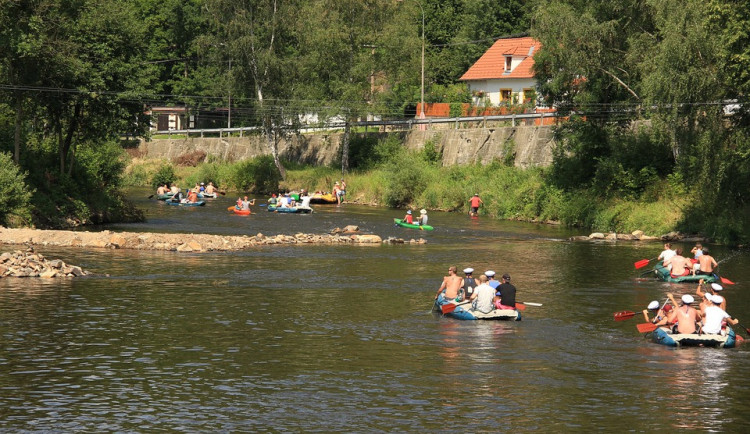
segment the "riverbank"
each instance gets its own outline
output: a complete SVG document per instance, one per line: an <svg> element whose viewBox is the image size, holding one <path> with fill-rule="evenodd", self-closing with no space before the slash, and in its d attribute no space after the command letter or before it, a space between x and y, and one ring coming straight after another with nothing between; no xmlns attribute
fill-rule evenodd
<svg viewBox="0 0 750 434"><path fill-rule="evenodd" d="M99 248L172 251L181 252L236 251L259 246L286 244L343 244L368 245L385 243L394 244L423 244L427 242L423 239L384 238L373 234L358 234L359 229L355 226L342 229L337 228L326 234L305 234L266 236L260 233L253 236L230 236L203 234L120 232L105 231L99 232L81 232L62 230L40 230L24 228L16 229L4 228L0 229L0 244L51 246L81 248Z"/></svg>

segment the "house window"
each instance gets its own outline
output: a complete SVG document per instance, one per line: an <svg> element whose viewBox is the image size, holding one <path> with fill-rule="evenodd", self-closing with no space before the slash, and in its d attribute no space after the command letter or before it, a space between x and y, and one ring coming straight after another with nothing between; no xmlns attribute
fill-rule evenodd
<svg viewBox="0 0 750 434"><path fill-rule="evenodd" d="M512 94L512 90L510 89L500 89L500 101L503 102L510 102L511 100Z"/></svg>
<svg viewBox="0 0 750 434"><path fill-rule="evenodd" d="M532 88L527 88L523 89L523 100L524 104L535 104L536 102L536 91Z"/></svg>
<svg viewBox="0 0 750 434"><path fill-rule="evenodd" d="M505 59L505 71L508 72L511 70L512 62L512 57L510 56L506 56Z"/></svg>

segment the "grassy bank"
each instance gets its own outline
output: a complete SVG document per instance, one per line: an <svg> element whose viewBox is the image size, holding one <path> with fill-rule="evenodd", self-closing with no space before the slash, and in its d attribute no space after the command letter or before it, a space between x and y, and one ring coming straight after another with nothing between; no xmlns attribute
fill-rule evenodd
<svg viewBox="0 0 750 434"><path fill-rule="evenodd" d="M521 169L496 161L488 165L442 167L437 163L438 159L428 148L424 151L415 153L399 149L386 153L377 161L353 170L345 176L349 201L401 209L428 209L463 213L468 211L468 199L477 192L485 203L480 209L480 215L509 220L552 222L599 231L614 231L625 233L639 229L656 236L675 230L690 230L703 233L707 236L717 237L718 231L708 232L685 224L688 201L685 196L671 197L649 191L649 200L621 199L603 199L585 190L566 192L546 182L547 172L542 168ZM327 167L305 167L287 163L287 177L283 181L268 174L275 171L269 158L231 163L208 162L192 167L177 166L163 160L133 160L126 170L125 180L127 185L153 186L155 177L163 182L165 173L182 187L191 186L198 182L212 181L222 189L259 194L267 194L278 189L296 190L301 189L331 191L334 182L342 178L339 169Z"/></svg>

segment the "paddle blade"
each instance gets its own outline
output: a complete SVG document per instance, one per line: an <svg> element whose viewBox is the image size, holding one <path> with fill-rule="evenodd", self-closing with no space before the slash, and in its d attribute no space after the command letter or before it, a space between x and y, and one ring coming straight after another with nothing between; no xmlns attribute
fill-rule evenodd
<svg viewBox="0 0 750 434"><path fill-rule="evenodd" d="M540 303L528 302L522 302L524 305L529 306L533 306L540 307L544 305Z"/></svg>
<svg viewBox="0 0 750 434"><path fill-rule="evenodd" d="M226 209L229 211L233 211L236 207L234 206L230 206Z"/></svg>
<svg viewBox="0 0 750 434"><path fill-rule="evenodd" d="M516 309L520 311L524 311L526 308L526 306L524 304L520 303L516 303L515 305Z"/></svg>
<svg viewBox="0 0 750 434"><path fill-rule="evenodd" d="M640 323L642 324L637 324L637 328L640 333L646 333L651 332L658 328L656 324L648 323Z"/></svg>
<svg viewBox="0 0 750 434"><path fill-rule="evenodd" d="M632 318L635 314L635 312L631 311L622 311L614 313L614 320L617 321L623 321Z"/></svg>
<svg viewBox="0 0 750 434"><path fill-rule="evenodd" d="M734 285L735 283L726 278L722 277L720 277L720 281L725 284Z"/></svg>
<svg viewBox="0 0 750 434"><path fill-rule="evenodd" d="M650 260L648 259L643 259L634 263L635 268L638 269L642 268L649 264Z"/></svg>
<svg viewBox="0 0 750 434"><path fill-rule="evenodd" d="M456 309L457 305L452 303L446 303L448 304L441 305L441 311L443 314L447 314L452 312Z"/></svg>

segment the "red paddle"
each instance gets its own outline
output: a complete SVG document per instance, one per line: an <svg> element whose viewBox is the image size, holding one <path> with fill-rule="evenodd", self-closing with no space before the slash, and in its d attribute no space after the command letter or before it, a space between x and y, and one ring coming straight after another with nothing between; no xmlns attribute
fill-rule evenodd
<svg viewBox="0 0 750 434"><path fill-rule="evenodd" d="M634 263L635 268L638 269L642 268L649 264L650 261L654 259L643 259Z"/></svg>
<svg viewBox="0 0 750 434"><path fill-rule="evenodd" d="M654 331L654 330L659 327L655 324L651 323L639 323L641 324L637 324L637 328L640 333L646 333Z"/></svg>
<svg viewBox="0 0 750 434"><path fill-rule="evenodd" d="M720 277L720 281L725 284L734 285L735 283L726 278L722 277Z"/></svg>
<svg viewBox="0 0 750 434"><path fill-rule="evenodd" d="M441 310L442 314L447 314L453 312L456 308L458 306L469 303L469 301L465 301L457 304L452 303L448 303L441 305Z"/></svg>
<svg viewBox="0 0 750 434"><path fill-rule="evenodd" d="M526 308L526 306L524 304L520 303L516 303L515 305L516 309L520 311L524 311Z"/></svg>
<svg viewBox="0 0 750 434"><path fill-rule="evenodd" d="M631 311L620 311L614 313L614 320L617 321L623 321L632 318L635 314L635 312Z"/></svg>

